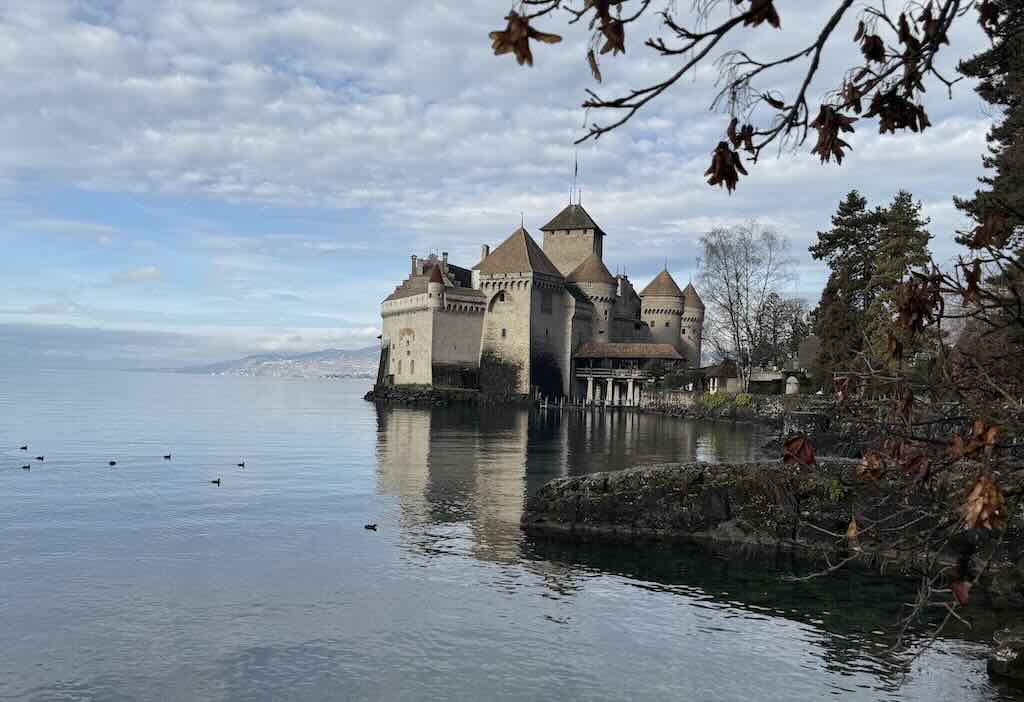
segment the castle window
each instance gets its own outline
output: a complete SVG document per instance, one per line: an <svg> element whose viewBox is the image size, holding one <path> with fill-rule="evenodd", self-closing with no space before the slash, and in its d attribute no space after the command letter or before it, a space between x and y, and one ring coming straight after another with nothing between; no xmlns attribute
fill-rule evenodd
<svg viewBox="0 0 1024 702"><path fill-rule="evenodd" d="M503 328L501 330L501 336L502 338L506 338L506 330L507 329Z"/></svg>
<svg viewBox="0 0 1024 702"><path fill-rule="evenodd" d="M402 360L399 360L398 363L398 373L396 374L401 375L402 373Z"/></svg>
<svg viewBox="0 0 1024 702"><path fill-rule="evenodd" d="M685 335L685 329L681 329L681 335Z"/></svg>
<svg viewBox="0 0 1024 702"><path fill-rule="evenodd" d="M505 302L505 295L504 291L500 291L497 296L498 303L499 302Z"/></svg>
<svg viewBox="0 0 1024 702"><path fill-rule="evenodd" d="M669 323L667 320L664 325L666 328L669 327Z"/></svg>
<svg viewBox="0 0 1024 702"><path fill-rule="evenodd" d="M410 368L409 370L410 374L414 374L414 360L410 360Z"/></svg>
<svg viewBox="0 0 1024 702"><path fill-rule="evenodd" d="M544 313L552 313L552 293L548 290L543 290L541 296L541 311Z"/></svg>

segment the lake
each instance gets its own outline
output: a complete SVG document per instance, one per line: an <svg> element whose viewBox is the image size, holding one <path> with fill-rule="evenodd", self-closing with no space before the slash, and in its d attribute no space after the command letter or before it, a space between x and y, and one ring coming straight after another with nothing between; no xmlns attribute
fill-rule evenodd
<svg viewBox="0 0 1024 702"><path fill-rule="evenodd" d="M517 528L525 494L553 477L677 460L731 461L761 458L770 436L745 426L608 412L379 408L360 399L370 381L316 381L132 372L55 370L0 373L0 700L548 700L816 700L831 696L857 700L1012 700L1014 692L989 682L984 670L985 633L951 632L905 669L906 654L891 651L900 602L913 596L912 584L853 573L801 583L784 582L787 564L746 559L683 546L583 546L529 540Z"/></svg>

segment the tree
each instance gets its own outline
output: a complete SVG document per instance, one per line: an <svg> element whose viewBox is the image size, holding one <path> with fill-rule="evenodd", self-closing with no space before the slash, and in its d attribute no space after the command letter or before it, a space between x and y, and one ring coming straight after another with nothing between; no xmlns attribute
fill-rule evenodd
<svg viewBox="0 0 1024 702"><path fill-rule="evenodd" d="M817 363L822 375L818 380L826 388L831 387L831 379L837 372L849 370L862 346L862 327L863 313L858 310L851 291L854 287L843 269L832 272L824 289L815 315L814 334L819 340L819 353Z"/></svg>
<svg viewBox="0 0 1024 702"><path fill-rule="evenodd" d="M915 270L925 270L930 262L928 243L931 237L926 228L929 222L921 213L921 202L915 202L909 192L901 190L882 213L881 234L877 251L877 264L868 285L870 302L865 314L865 329L874 359L885 359L891 345L902 344L904 356L912 358L928 344L923 334L912 338L901 332L894 320L899 287L909 273Z"/></svg>
<svg viewBox="0 0 1024 702"><path fill-rule="evenodd" d="M787 274L787 267L792 260L785 256L787 241L773 230L760 227L755 221L729 228L717 227L701 238L702 250L700 281L706 307L713 320L708 338L714 351L738 363L742 390L747 391L756 346L762 338L770 303Z"/></svg>
<svg viewBox="0 0 1024 702"><path fill-rule="evenodd" d="M807 337L810 331L806 301L799 298L782 299L774 290L767 296L762 322L755 332L752 354L752 363L757 366L783 366L788 362L796 358L801 341Z"/></svg>
<svg viewBox="0 0 1024 702"><path fill-rule="evenodd" d="M950 90L955 82L937 70L936 59L953 24L967 17L972 6L976 6L978 23L991 34L999 30L1013 8L1012 0L943 0L910 3L899 15L882 0L832 0L833 10L811 43L771 57L757 57L736 49L713 53L725 39L745 31L782 30L782 19L772 0L694 0L689 11L677 14L675 0L552 0L519 0L506 18L506 28L489 33L496 56L513 52L520 65L533 65L530 40L553 44L561 41L561 36L539 31L530 23L555 18L557 10L564 10L570 24L583 23L592 34L587 58L594 80L601 83L600 58L626 53L626 33L632 23L659 9L664 36L649 38L644 44L658 56L677 62L664 79L609 99L589 89L583 108L611 112L616 116L606 124L592 123L578 142L598 137L623 125L654 100L709 63L718 68L720 90L711 107L725 110L730 116L723 139L713 150L708 183L733 190L746 169L740 151L748 154L746 164L755 164L763 150L777 140L801 146L812 129L818 134L813 151L823 163L834 159L840 165L850 146L842 137L854 131L854 123L863 118L877 118L880 133L909 129L917 133L931 126L922 101L927 81L938 82ZM835 37L840 26L847 25L859 19L842 79L825 89L814 87L826 45ZM798 65L797 82L785 82ZM827 96L815 107L814 94Z"/></svg>
<svg viewBox="0 0 1024 702"><path fill-rule="evenodd" d="M869 208L867 200L856 190L851 190L839 204L831 219L832 229L817 232L818 242L808 248L814 259L824 261L830 266L831 273L815 314L814 334L821 340L819 364L825 376L823 385L831 386L831 377L838 371L849 370L865 346L863 330L867 325L868 312L880 290L871 282L877 279L883 235L884 213L879 207Z"/></svg>
<svg viewBox="0 0 1024 702"><path fill-rule="evenodd" d="M817 233L818 242L810 247L809 251L814 259L825 261L832 271L836 271L846 278L846 300L857 312L864 313L872 303L874 290L869 282L876 276L881 245L884 213L879 207L869 209L867 201L857 190L851 190L840 203L831 219L832 229Z"/></svg>
<svg viewBox="0 0 1024 702"><path fill-rule="evenodd" d="M993 46L964 64L968 74L982 76L979 92L984 99L1004 110L989 134L990 148L984 162L990 172L973 198L957 202L976 224L957 238L967 249L951 267L931 262L917 269L927 242L926 224L909 194L901 193L887 211L887 229L893 234L875 278L881 290L899 280L892 296L877 296L897 337L886 347L887 367L880 366L867 354L860 354L864 363L837 379L837 416L854 425L859 436L871 437L857 473L862 480L878 484L879 497L852 517L845 534L836 537L849 548L848 560L855 560L867 538L882 544L888 552L914 554L921 565L919 594L905 619L906 625L927 611L945 611L940 627L963 618L957 611L971 601L971 590L996 562L1024 568L1024 558L1002 542L1009 529L1019 530L1024 483L1024 369L1019 359L1024 358L1024 217L1021 207L1024 178L1024 91L1024 2L981 2L994 19L986 22ZM902 363L909 349L923 343L933 356L927 374ZM871 510L884 503L901 505L901 524L872 518ZM896 401L874 401L857 390L869 383ZM951 321L962 329L956 337L944 333Z"/></svg>

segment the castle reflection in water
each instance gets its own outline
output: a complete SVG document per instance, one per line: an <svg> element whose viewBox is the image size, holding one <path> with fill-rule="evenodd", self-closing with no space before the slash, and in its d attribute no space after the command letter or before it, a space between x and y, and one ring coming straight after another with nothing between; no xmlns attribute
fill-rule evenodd
<svg viewBox="0 0 1024 702"><path fill-rule="evenodd" d="M689 461L726 462L754 460L765 456L762 448L771 438L771 432L750 425L715 422L697 422L624 411L572 411L461 407L422 409L377 406L377 492L398 497L403 521L421 525L424 520L438 527L468 526L473 555L488 560L513 561L520 557L521 534L518 525L526 496L553 478L660 463ZM437 538L439 550L459 536L450 530Z"/></svg>

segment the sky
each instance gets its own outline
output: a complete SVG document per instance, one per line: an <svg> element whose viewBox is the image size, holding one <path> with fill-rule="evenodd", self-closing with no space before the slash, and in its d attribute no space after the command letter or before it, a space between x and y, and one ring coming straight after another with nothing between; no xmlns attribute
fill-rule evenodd
<svg viewBox="0 0 1024 702"><path fill-rule="evenodd" d="M452 262L469 268L478 261L481 243L498 244L523 222L532 235L567 203L574 159L579 161L583 205L606 232L605 262L642 286L666 264L680 284L697 276L700 236L712 228L754 219L786 236L795 262L787 293L816 301L828 273L805 252L847 191L855 187L879 205L904 187L923 203L940 261L955 255L954 232L965 225L951 198L973 192L990 117L966 80L951 92L932 84L926 104L934 126L923 134L879 135L875 123L860 123L844 166L822 165L805 148L767 153L734 195L704 184L703 173L729 118L710 109L717 75L711 63L677 85L623 128L576 148L584 123L606 117L580 108L589 87L609 96L663 78L675 65L644 48L641 40L659 33L655 18L630 28L626 55L602 60L603 86L595 86L585 59L589 31L554 20L537 26L565 35L562 45L535 47L535 67L518 67L511 56L493 57L487 33L502 26L508 3L491 0L373 0L35 0L0 5L0 247L0 361L37 360L152 366L208 361L261 351L300 351L371 346L379 332L379 303L407 274L410 254L449 251ZM831 3L803 0L779 3L783 29L745 30L725 47L770 56L808 43ZM838 28L811 95L819 99L855 57L853 16ZM951 35L944 68L984 46L985 39L971 16ZM758 85L785 93L799 77L789 69Z"/></svg>

